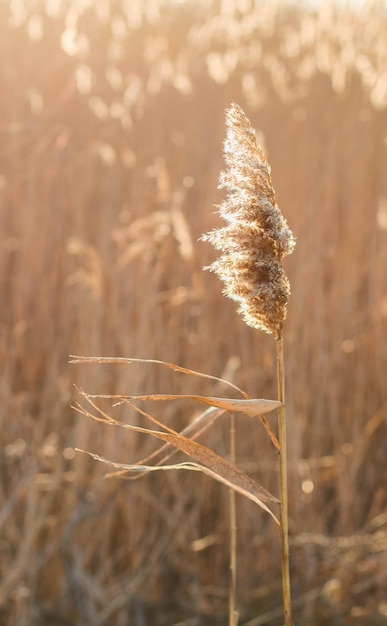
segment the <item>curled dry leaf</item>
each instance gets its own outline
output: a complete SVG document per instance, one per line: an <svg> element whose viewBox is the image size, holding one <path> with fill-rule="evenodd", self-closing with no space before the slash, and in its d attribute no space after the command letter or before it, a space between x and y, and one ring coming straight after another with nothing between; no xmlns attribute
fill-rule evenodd
<svg viewBox="0 0 387 626"><path fill-rule="evenodd" d="M191 439L195 440L202 434L207 431L224 412L224 411L211 406L198 416L180 432L181 435L186 436L190 435ZM140 461L139 461L137 465L146 464L152 461L155 466L160 466L170 459L178 451L175 447L165 442L161 447ZM137 473L138 475L130 477L133 479L141 477L141 473ZM117 471L116 476L121 475Z"/></svg>
<svg viewBox="0 0 387 626"><path fill-rule="evenodd" d="M205 404L215 407L221 407L224 411L241 412L251 416L258 416L277 452L279 452L280 448L278 440L274 432L264 416L265 413L279 407L280 403L271 400L253 399L244 391L237 386L224 379L220 378L174 364L168 362L152 359L143 359L120 357L94 357L70 355L70 363L87 364L150 364L161 365L176 372L212 380L228 386L241 394L246 402L234 399L216 398L212 398L213 402L209 402L205 397L199 396L179 396L175 395L161 396L144 396L100 395L88 396L96 398L101 397L115 399L119 402L129 399L172 400L183 398L190 398L195 399Z"/></svg>
<svg viewBox="0 0 387 626"><path fill-rule="evenodd" d="M278 520L272 511L266 506L264 502L278 504L278 499L240 470L208 448L188 438L169 429L169 432L162 432L136 426L113 419L98 407L86 393L81 392L83 396L97 412L99 416L89 412L82 406L78 405L74 408L83 414L110 425L114 425L150 435L174 446L200 463L199 468L205 473L256 503L261 508L270 514L278 525ZM132 405L138 412L148 417L146 413L134 405ZM144 471L144 465L140 465L140 469L135 471ZM111 465L116 466L113 462Z"/></svg>
<svg viewBox="0 0 387 626"><path fill-rule="evenodd" d="M253 417L263 413L269 412L281 406L281 402L272 400L262 399L232 399L217 397L196 395L184 394L175 395L171 394L154 394L152 395L120 396L125 400L140 400L163 401L181 399L191 399L207 405L223 409L230 412L240 412L248 416Z"/></svg>

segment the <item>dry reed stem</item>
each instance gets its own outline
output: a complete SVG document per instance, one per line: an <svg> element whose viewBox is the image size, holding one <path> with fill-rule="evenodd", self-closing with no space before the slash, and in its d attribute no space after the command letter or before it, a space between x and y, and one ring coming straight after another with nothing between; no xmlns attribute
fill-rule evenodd
<svg viewBox="0 0 387 626"><path fill-rule="evenodd" d="M283 257L294 250L295 239L277 205L268 164L261 148L257 143L255 133L243 110L233 103L226 113L227 136L224 147L227 170L221 174L220 187L227 189L227 199L221 204L220 213L227 225L212 232L203 237L224 254L209 267L224 281L224 294L239 302L239 311L247 325L275 335L277 342L277 373L279 406L278 410L281 556L285 626L291 626L291 607L289 561L288 527L287 464L283 347L282 330L287 311L287 305L290 293L290 286L281 264Z"/></svg>
<svg viewBox="0 0 387 626"><path fill-rule="evenodd" d="M230 577L229 600L229 626L237 626L239 614L236 609L237 573L237 530L236 507L236 495L234 490L230 489L229 492L229 521L230 543ZM230 415L230 461L234 466L236 462L235 421L235 416L232 412Z"/></svg>
<svg viewBox="0 0 387 626"><path fill-rule="evenodd" d="M286 425L285 402L285 385L284 364L283 341L282 336L277 342L277 374L278 398L281 403L278 409L278 429L280 449L279 454L280 516L281 556L282 585L284 609L285 626L292 626L291 596L289 562L288 516L288 499L287 476L287 440Z"/></svg>

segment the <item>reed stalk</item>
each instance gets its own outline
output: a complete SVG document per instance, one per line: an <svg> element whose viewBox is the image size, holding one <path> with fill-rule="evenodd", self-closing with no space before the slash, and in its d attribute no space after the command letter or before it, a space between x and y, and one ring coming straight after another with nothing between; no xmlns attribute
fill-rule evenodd
<svg viewBox="0 0 387 626"><path fill-rule="evenodd" d="M268 164L261 148L257 143L255 133L246 115L238 105L232 104L226 115L227 136L224 146L224 154L227 167L220 177L220 187L227 189L227 198L222 202L219 213L227 224L203 237L223 254L208 267L219 276L224 284L224 294L237 302L239 311L247 325L274 335L277 341L277 364L278 398L281 403L278 413L279 451L280 519L282 579L285 625L291 626L291 605L289 561L286 433L283 346L283 323L286 317L290 286L282 266L282 258L294 250L295 239L277 205ZM231 545L236 541L232 521L232 508L230 499ZM231 612L233 605L231 601L235 588L230 589L230 625L233 619ZM236 583L231 575L231 587ZM231 567L232 576L236 571Z"/></svg>
<svg viewBox="0 0 387 626"><path fill-rule="evenodd" d="M230 574L229 597L229 626L237 626L239 614L236 609L236 587L237 565L237 532L236 509L236 497L235 490L230 488L229 491L229 516L230 538ZM235 441L235 417L234 413L231 413L230 418L230 461L235 465L236 460Z"/></svg>
<svg viewBox="0 0 387 626"><path fill-rule="evenodd" d="M278 408L278 434L280 449L278 453L279 463L279 467L280 521L281 551L282 587L283 597L285 626L291 626L292 622L290 578L289 563L288 519L288 501L287 478L287 435L285 405L285 376L284 361L283 340L282 335L277 341L277 376L278 398L282 405Z"/></svg>

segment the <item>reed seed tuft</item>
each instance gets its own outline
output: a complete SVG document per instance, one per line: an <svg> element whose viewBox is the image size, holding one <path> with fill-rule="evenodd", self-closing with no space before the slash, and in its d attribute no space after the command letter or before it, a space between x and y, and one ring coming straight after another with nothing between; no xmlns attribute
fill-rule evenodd
<svg viewBox="0 0 387 626"><path fill-rule="evenodd" d="M215 272L224 283L224 294L239 303L238 309L247 325L280 337L287 310L287 305L290 293L290 286L281 264L282 258L293 251L295 244L295 239L277 205L268 164L261 148L257 143L255 133L247 117L239 105L233 103L226 113L227 136L224 145L224 154L227 168L221 173L219 188L227 189L227 197L221 204L219 213L227 225L202 236L223 254L207 268Z"/></svg>

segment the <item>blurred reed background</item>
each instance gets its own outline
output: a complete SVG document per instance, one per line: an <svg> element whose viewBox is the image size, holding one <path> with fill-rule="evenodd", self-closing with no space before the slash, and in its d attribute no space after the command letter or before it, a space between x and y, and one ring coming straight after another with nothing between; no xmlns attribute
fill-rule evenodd
<svg viewBox="0 0 387 626"><path fill-rule="evenodd" d="M237 101L251 120L270 163L278 202L298 240L296 251L284 264L293 289L285 331L289 433L291 562L296 624L386 624L387 614L387 483L386 479L387 415L387 18L385 2L364 3L357 11L342 5L230 0L175 1L151 0L13 2L0 3L0 253L0 394L1 453L0 460L0 623L6 625L194 626L227 623L228 544L227 489L198 474L164 473L133 482L102 479L106 468L73 450L81 447L120 462L135 462L150 448L149 440L92 423L69 408L76 398L75 383L91 393L197 392L214 394L220 390L153 366L68 365L68 354L159 358L230 379L255 397L276 397L274 345L271 339L244 326L233 303L223 299L219 279L201 269L215 258L214 251L198 237L220 223L214 209L223 196L217 189L219 171L223 168L224 108ZM238 497L238 595L241 624L281 624L280 548L276 530L255 505ZM277 489L276 458L260 424L243 417L237 420L238 465L272 491ZM159 415L174 428L183 428L195 410L188 405L160 409ZM228 455L227 420L222 420L202 440L218 452Z"/></svg>

